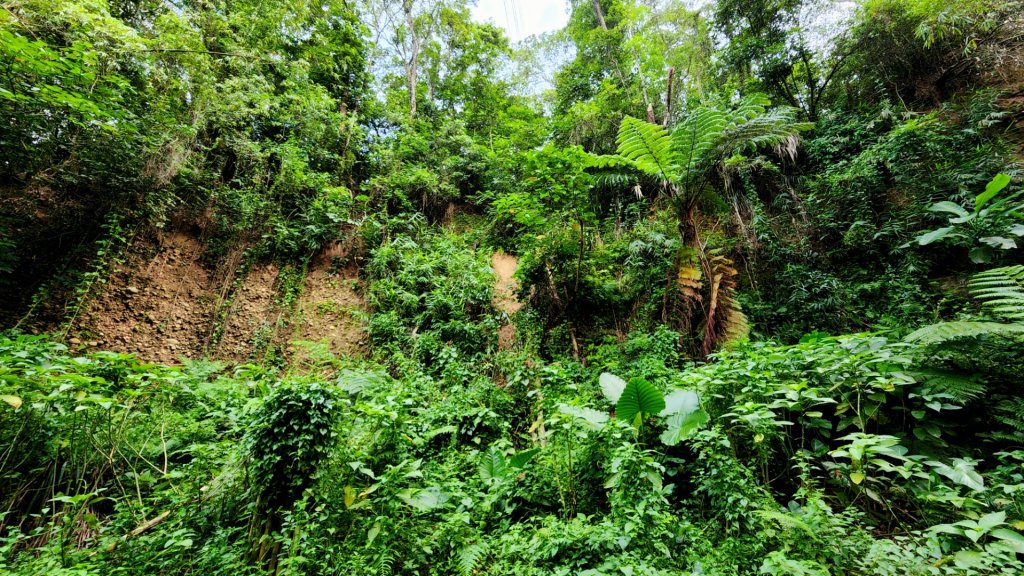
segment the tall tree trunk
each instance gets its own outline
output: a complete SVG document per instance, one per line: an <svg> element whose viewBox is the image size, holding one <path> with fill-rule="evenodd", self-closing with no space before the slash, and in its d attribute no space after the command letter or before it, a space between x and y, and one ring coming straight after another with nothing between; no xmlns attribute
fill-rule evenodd
<svg viewBox="0 0 1024 576"><path fill-rule="evenodd" d="M601 28L605 30L609 30L608 29L604 16L599 0L592 0L592 5L594 10L595 16Z"/></svg>
<svg viewBox="0 0 1024 576"><path fill-rule="evenodd" d="M420 48L420 39L415 28L415 22L413 16L413 0L403 0L403 9L412 44L410 56L406 65L407 79L409 94L410 118L415 118L417 109L418 59Z"/></svg>

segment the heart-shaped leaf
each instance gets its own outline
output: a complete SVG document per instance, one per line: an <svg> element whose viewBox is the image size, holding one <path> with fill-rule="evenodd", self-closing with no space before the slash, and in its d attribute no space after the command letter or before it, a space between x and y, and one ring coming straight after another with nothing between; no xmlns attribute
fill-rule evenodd
<svg viewBox="0 0 1024 576"><path fill-rule="evenodd" d="M658 415L665 417L674 414L683 413L688 414L694 412L699 406L699 396L695 391L689 390L677 390L672 392L665 397L666 408Z"/></svg>
<svg viewBox="0 0 1024 576"><path fill-rule="evenodd" d="M617 376L608 372L600 374L599 383L603 393L613 404L618 402L626 386L626 382Z"/></svg>
<svg viewBox="0 0 1024 576"><path fill-rule="evenodd" d="M992 236L980 238L980 241L990 246L1004 250L1013 249L1017 247L1016 242L1012 239L999 236Z"/></svg>
<svg viewBox="0 0 1024 576"><path fill-rule="evenodd" d="M559 412L573 417L582 422L584 426L593 430L597 430L606 423L610 419L608 413L590 408L577 406L568 405L563 403L558 406Z"/></svg>
<svg viewBox="0 0 1024 576"><path fill-rule="evenodd" d="M512 457L509 461L509 467L517 469L523 468L526 464L530 462L535 455L541 451L537 447L519 452Z"/></svg>
<svg viewBox="0 0 1024 576"><path fill-rule="evenodd" d="M677 413L670 416L667 420L667 428L662 434L660 438L663 443L669 446L674 446L683 440L690 437L705 424L709 421L710 417L704 410L698 408L688 413Z"/></svg>
<svg viewBox="0 0 1024 576"><path fill-rule="evenodd" d="M448 494L444 493L439 487L429 487L422 489L410 488L402 491L397 494L398 498L410 506L421 511L428 511L443 505L449 498Z"/></svg>
<svg viewBox="0 0 1024 576"><path fill-rule="evenodd" d="M656 388L645 380L637 378L630 381L626 386L616 404L616 415L620 420L631 421L642 415L652 415L660 413L666 406L664 397Z"/></svg>
<svg viewBox="0 0 1024 576"><path fill-rule="evenodd" d="M508 467L505 455L493 447L482 454L479 469L480 478L487 482L493 482L502 479L506 475Z"/></svg>

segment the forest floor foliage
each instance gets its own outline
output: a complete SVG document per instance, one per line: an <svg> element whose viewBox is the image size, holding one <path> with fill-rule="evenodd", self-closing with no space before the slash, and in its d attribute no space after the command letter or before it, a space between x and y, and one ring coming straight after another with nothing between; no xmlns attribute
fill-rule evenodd
<svg viewBox="0 0 1024 576"><path fill-rule="evenodd" d="M499 25L476 21L466 0L230 0L5 0L0 9L0 571L13 576L348 576L1021 576L1024 572L1024 120L1024 0L714 0L568 0L564 29L513 43Z"/></svg>

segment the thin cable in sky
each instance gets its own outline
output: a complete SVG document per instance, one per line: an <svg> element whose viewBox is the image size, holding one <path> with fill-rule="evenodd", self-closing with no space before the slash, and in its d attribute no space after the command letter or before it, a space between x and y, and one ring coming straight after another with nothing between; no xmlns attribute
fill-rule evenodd
<svg viewBox="0 0 1024 576"><path fill-rule="evenodd" d="M509 0L511 3L513 8L513 12L515 19L515 31L518 36L521 32L522 28L522 24L521 13L520 7L516 0Z"/></svg>
<svg viewBox="0 0 1024 576"><path fill-rule="evenodd" d="M504 0L503 5L505 10L506 20L509 30L514 32L517 37L521 29L521 25L517 5L515 0Z"/></svg>

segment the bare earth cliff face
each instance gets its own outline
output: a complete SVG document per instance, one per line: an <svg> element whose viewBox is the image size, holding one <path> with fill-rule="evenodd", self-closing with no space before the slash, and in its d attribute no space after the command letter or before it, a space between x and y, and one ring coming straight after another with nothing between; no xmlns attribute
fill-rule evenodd
<svg viewBox="0 0 1024 576"><path fill-rule="evenodd" d="M101 290L89 301L74 323L68 342L74 348L131 353L146 361L169 363L202 357L235 362L255 361L276 350L290 358L304 347L296 342L321 343L334 355L362 356L365 351L365 332L355 313L364 309L358 270L354 267L336 269L330 256L334 247L312 259L304 275L290 295L282 294L282 271L274 264L258 264L245 271L238 264L238 258L231 258L217 270L211 270L202 262L203 246L200 238L185 232L161 232L153 242L140 242L130 248L126 261L115 268Z"/></svg>

